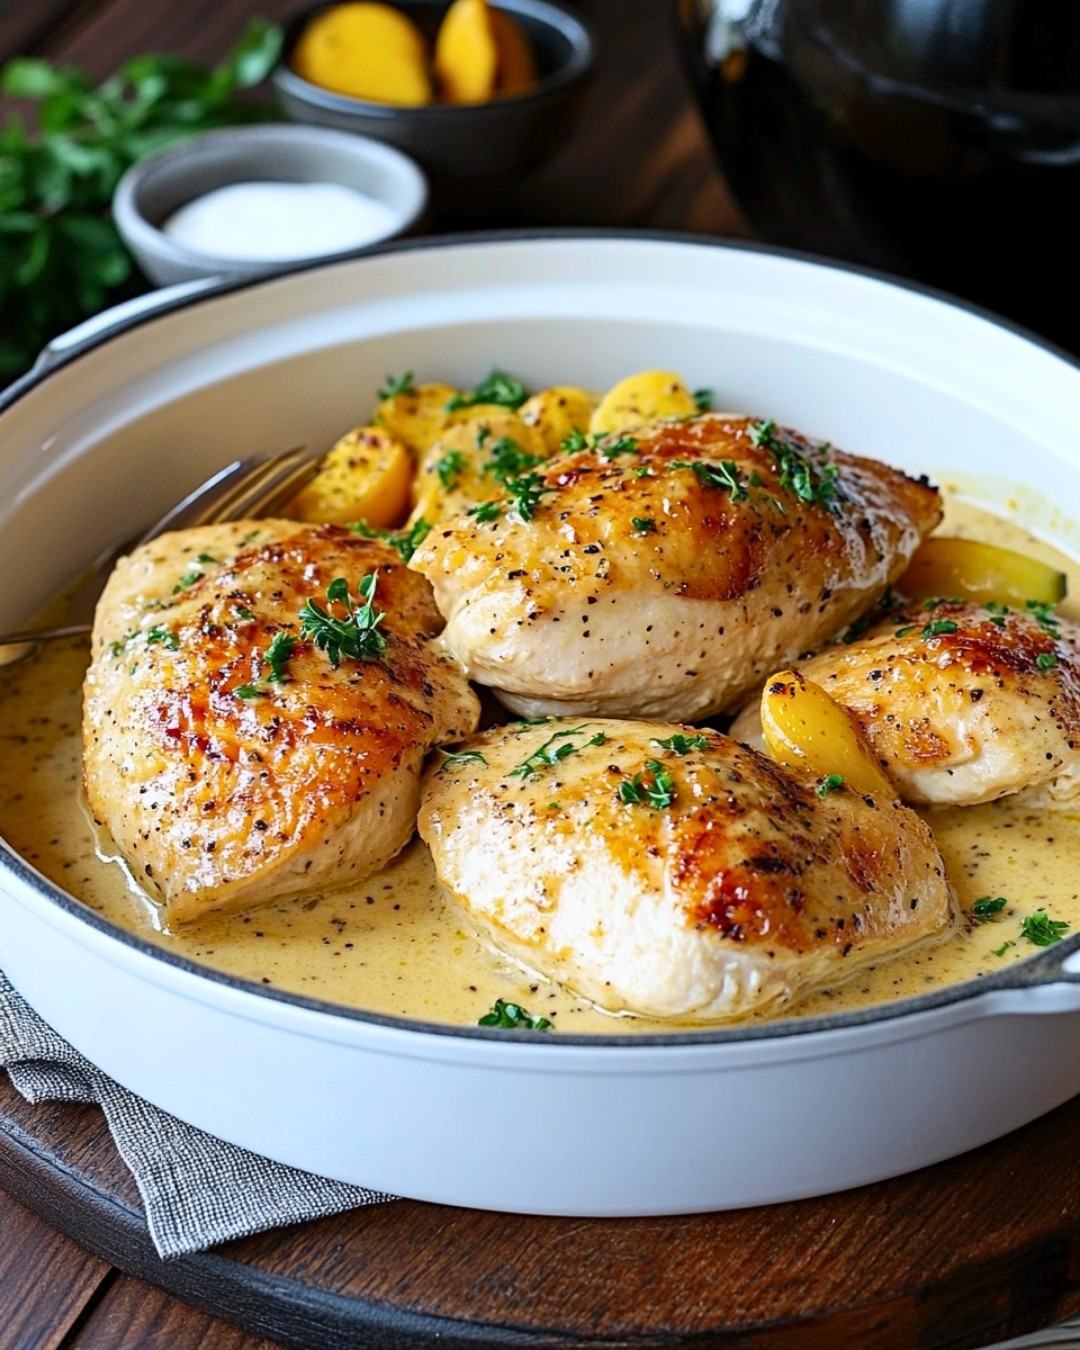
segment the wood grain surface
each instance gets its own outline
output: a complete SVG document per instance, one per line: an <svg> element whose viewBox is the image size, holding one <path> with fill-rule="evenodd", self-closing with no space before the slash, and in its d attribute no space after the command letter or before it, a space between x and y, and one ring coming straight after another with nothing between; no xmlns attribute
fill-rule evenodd
<svg viewBox="0 0 1080 1350"><path fill-rule="evenodd" d="M153 1253L133 1184L96 1108L26 1104L0 1076L0 1330L1 1350L43 1347L263 1350L274 1344L395 1350L486 1346L575 1347L713 1346L744 1350L967 1350L1059 1320L1080 1311L1080 1099L1003 1141L915 1175L832 1198L735 1213L671 1219L570 1221L511 1217L401 1201L245 1240L203 1255L162 1264ZM675 59L667 0L580 0L576 7L594 28L601 58L576 134L543 171L512 187L484 223L611 225L743 236L747 229L717 173ZM0 58L18 51L74 61L100 77L130 53L156 48L212 62L238 35L251 13L288 18L299 0L36 0L0 5Z"/></svg>

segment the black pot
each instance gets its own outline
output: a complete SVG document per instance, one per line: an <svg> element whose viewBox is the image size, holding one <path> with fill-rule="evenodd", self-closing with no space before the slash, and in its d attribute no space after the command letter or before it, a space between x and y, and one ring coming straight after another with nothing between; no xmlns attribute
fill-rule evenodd
<svg viewBox="0 0 1080 1350"><path fill-rule="evenodd" d="M988 305L1080 350L1080 322L1062 293L1075 266L1080 175L1080 6L1071 0L681 0L677 13L681 45L722 170L750 222L765 239L863 263L922 280Z"/></svg>

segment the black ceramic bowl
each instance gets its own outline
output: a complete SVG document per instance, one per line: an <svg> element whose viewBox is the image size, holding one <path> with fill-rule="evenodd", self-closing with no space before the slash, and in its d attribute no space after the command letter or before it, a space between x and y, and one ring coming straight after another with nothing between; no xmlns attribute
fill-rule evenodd
<svg viewBox="0 0 1080 1350"><path fill-rule="evenodd" d="M323 89L298 76L290 65L292 51L311 17L332 5L319 4L296 16L287 28L283 56L273 78L286 114L292 120L355 132L392 144L414 158L429 175L437 201L461 206L471 193L511 177L521 177L543 164L563 142L593 61L593 41L587 28L576 15L549 0L499 0L498 7L512 16L530 42L539 68L539 84L529 92L472 105L433 104L419 107L402 107L358 99ZM449 0L402 0L397 6L416 22L433 47L434 37Z"/></svg>

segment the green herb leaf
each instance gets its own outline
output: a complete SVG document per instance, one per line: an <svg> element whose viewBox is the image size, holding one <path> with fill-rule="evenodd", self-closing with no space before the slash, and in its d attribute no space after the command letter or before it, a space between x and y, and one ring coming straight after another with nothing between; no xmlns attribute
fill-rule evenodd
<svg viewBox="0 0 1080 1350"><path fill-rule="evenodd" d="M708 749L712 744L711 738L702 734L688 735L676 733L667 739L652 738L652 743L679 755L684 756L696 749Z"/></svg>
<svg viewBox="0 0 1080 1350"><path fill-rule="evenodd" d="M466 764L473 763L480 763L487 767L487 760L481 752L475 751L463 751L455 753L449 753L444 752L445 758L438 771L440 774L450 771L454 771Z"/></svg>
<svg viewBox="0 0 1080 1350"><path fill-rule="evenodd" d="M385 383L377 391L377 397L381 401L400 395L414 393L414 373L410 370L400 375L387 374Z"/></svg>
<svg viewBox="0 0 1080 1350"><path fill-rule="evenodd" d="M701 388L693 391L693 397L697 413L701 414L712 410L713 404L713 391L708 388Z"/></svg>
<svg viewBox="0 0 1080 1350"><path fill-rule="evenodd" d="M271 669L270 680L274 682L282 682L286 677L286 667L292 655L298 640L296 637L282 631L275 635L267 651L264 659Z"/></svg>
<svg viewBox="0 0 1080 1350"><path fill-rule="evenodd" d="M180 646L180 638L175 632L160 626L155 626L146 631L146 643L151 644L161 644L169 650L177 650Z"/></svg>
<svg viewBox="0 0 1080 1350"><path fill-rule="evenodd" d="M358 586L360 604L355 603L349 592L347 580L340 577L331 582L326 591L328 606L337 606L346 612L341 619L313 600L306 601L299 614L301 621L300 636L312 639L316 647L326 653L332 667L337 668L342 656L361 661L376 660L385 653L386 639L377 630L386 615L374 609L374 599L377 583L377 573L373 572L362 578Z"/></svg>
<svg viewBox="0 0 1080 1350"><path fill-rule="evenodd" d="M251 700L262 696L267 692L264 687L257 685L245 685L237 687L232 691L235 696L245 700Z"/></svg>
<svg viewBox="0 0 1080 1350"><path fill-rule="evenodd" d="M173 588L172 592L174 595L192 587L199 581L203 579L204 573L198 570L192 570L183 576L178 583Z"/></svg>
<svg viewBox="0 0 1080 1350"><path fill-rule="evenodd" d="M506 482L505 486L513 507L521 520L527 523L531 521L542 498L555 489L546 485L542 475L536 472L530 472Z"/></svg>
<svg viewBox="0 0 1080 1350"><path fill-rule="evenodd" d="M490 446L490 457L483 466L484 472L492 477L504 487L508 487L514 479L544 462L544 457L523 450L519 444L510 437L501 437Z"/></svg>
<svg viewBox="0 0 1080 1350"><path fill-rule="evenodd" d="M404 561L408 562L415 551L431 531L432 525L423 518L419 518L408 530L397 532L373 527L362 521L353 522L347 527L354 533L366 538L376 538L384 541L397 551Z"/></svg>
<svg viewBox="0 0 1080 1350"><path fill-rule="evenodd" d="M485 501L469 509L468 514L474 517L478 523L489 523L498 519L501 515L501 505L496 501Z"/></svg>
<svg viewBox="0 0 1080 1350"><path fill-rule="evenodd" d="M655 519L652 518L632 517L631 524L636 535L645 535L657 532L657 525Z"/></svg>
<svg viewBox="0 0 1080 1350"><path fill-rule="evenodd" d="M621 781L618 791L619 800L625 804L647 804L656 809L665 809L671 806L676 796L674 780L665 767L658 760L647 760L645 771L634 775L633 779Z"/></svg>
<svg viewBox="0 0 1080 1350"><path fill-rule="evenodd" d="M753 444L768 451L775 457L780 486L804 503L834 510L840 496L837 467L826 460L827 445L823 445L814 454L808 454L793 441L779 434L774 421L761 421L749 427L749 435Z"/></svg>
<svg viewBox="0 0 1080 1350"><path fill-rule="evenodd" d="M1008 904L1006 897L987 897L978 898L972 905L969 914L978 924L994 920Z"/></svg>
<svg viewBox="0 0 1080 1350"><path fill-rule="evenodd" d="M826 776L817 787L817 794L820 798L824 798L830 794L843 788L845 781L844 776L839 774L834 773Z"/></svg>
<svg viewBox="0 0 1080 1350"><path fill-rule="evenodd" d="M471 391L462 391L452 397L446 405L446 411L454 411L479 404L494 404L515 409L527 400L529 394L522 383L499 369L493 369L485 381Z"/></svg>
<svg viewBox="0 0 1080 1350"><path fill-rule="evenodd" d="M476 1026L493 1027L504 1029L525 1029L533 1031L546 1031L552 1029L553 1023L547 1018L532 1015L519 1005L498 998L489 1012L477 1020Z"/></svg>
<svg viewBox="0 0 1080 1350"><path fill-rule="evenodd" d="M1044 947L1060 941L1069 929L1069 924L1065 921L1051 919L1042 909L1027 917L1021 923L1021 936L1035 945Z"/></svg>
<svg viewBox="0 0 1080 1350"><path fill-rule="evenodd" d="M1025 603L1026 610L1035 618L1040 627L1055 636L1059 636L1060 628L1060 620L1054 611L1053 604L1028 599Z"/></svg>
<svg viewBox="0 0 1080 1350"><path fill-rule="evenodd" d="M539 775L545 768L555 766L563 760L587 747L604 745L606 738L604 732L598 732L586 740L575 744L570 738L582 735L588 723L574 728L564 729L555 733L525 760L509 772L509 777L519 777L527 781Z"/></svg>
<svg viewBox="0 0 1080 1350"><path fill-rule="evenodd" d="M449 491L453 489L465 467L465 459L460 451L450 450L435 463L435 469L441 485L445 491Z"/></svg>
<svg viewBox="0 0 1080 1350"><path fill-rule="evenodd" d="M1045 672L1055 668L1058 663L1057 656L1051 652L1045 652L1037 654L1035 663L1038 669Z"/></svg>
<svg viewBox="0 0 1080 1350"><path fill-rule="evenodd" d="M958 623L952 620L944 619L933 621L924 627L919 636L925 639L937 636L955 633L960 629Z"/></svg>
<svg viewBox="0 0 1080 1350"><path fill-rule="evenodd" d="M732 502L749 498L743 475L734 461L726 460L716 464L705 461L671 460L671 466L676 469L687 469L692 471L703 486L726 489L730 494Z"/></svg>

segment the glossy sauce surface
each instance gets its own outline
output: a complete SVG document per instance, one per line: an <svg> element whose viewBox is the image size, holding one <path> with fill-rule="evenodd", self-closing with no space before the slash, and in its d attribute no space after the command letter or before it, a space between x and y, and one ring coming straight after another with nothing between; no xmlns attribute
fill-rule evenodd
<svg viewBox="0 0 1080 1350"><path fill-rule="evenodd" d="M36 660L6 669L0 690L0 834L44 875L111 921L185 958L259 984L384 1014L471 1025L499 998L521 1004L565 1032L618 1034L678 1029L678 1024L603 1012L519 968L477 942L439 890L424 846L415 841L386 871L360 885L202 922L178 934L162 932L156 909L109 854L108 841L97 838L81 804L80 705L87 650L78 643L56 644ZM946 940L859 972L844 985L801 1001L794 1015L836 1012L921 993L992 972L1039 950L1021 936L1021 919L1039 909L1080 931L1080 811L1048 810L1014 799L974 808L927 811L963 911L983 896L1006 897L1006 906L990 923L965 923ZM1010 523L953 500L942 531L987 539L1055 561L1069 573L1071 597L1080 596L1080 566ZM1061 608L1069 617L1080 617L1080 605L1072 597Z"/></svg>

